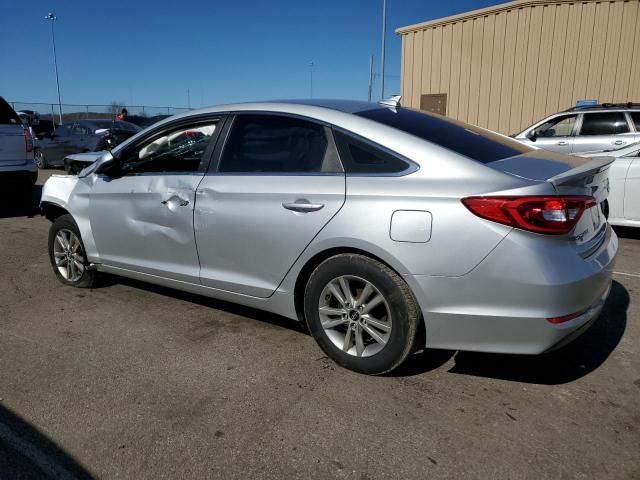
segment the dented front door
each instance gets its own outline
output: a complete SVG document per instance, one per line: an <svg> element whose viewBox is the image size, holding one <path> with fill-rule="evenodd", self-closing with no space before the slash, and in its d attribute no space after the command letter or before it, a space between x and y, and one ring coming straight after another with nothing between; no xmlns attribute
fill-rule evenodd
<svg viewBox="0 0 640 480"><path fill-rule="evenodd" d="M102 264L199 284L199 265L193 229L193 212L196 189L203 176L201 172L187 173L148 173L114 178L96 174L90 196L90 220L96 248Z"/></svg>

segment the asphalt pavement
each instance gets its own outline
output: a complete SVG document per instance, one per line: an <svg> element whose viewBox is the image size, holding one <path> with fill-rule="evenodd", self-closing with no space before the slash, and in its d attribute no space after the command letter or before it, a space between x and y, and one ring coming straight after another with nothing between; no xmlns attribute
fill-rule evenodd
<svg viewBox="0 0 640 480"><path fill-rule="evenodd" d="M620 230L620 250L612 292L601 317L583 336L558 352L536 357L441 351L418 352L393 376L370 377L343 370L328 359L300 325L284 318L227 303L115 277L103 277L91 291L65 287L55 280L46 253L48 223L32 206L18 205L11 196L1 201L0 214L0 478L91 478L352 479L497 478L520 479L640 479L640 231Z"/></svg>

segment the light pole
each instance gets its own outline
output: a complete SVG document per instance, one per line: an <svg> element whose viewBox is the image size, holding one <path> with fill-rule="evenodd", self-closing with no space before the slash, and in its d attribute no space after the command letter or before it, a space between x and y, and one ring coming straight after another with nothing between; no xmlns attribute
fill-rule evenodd
<svg viewBox="0 0 640 480"><path fill-rule="evenodd" d="M313 98L313 71L314 63L312 60L309 65L310 71L310 98Z"/></svg>
<svg viewBox="0 0 640 480"><path fill-rule="evenodd" d="M51 26L52 40L54 63L57 89L59 112L59 120L61 125L63 124L60 87L58 71L56 50L55 41L54 27L54 23L57 19L56 15L50 12L44 17L46 21L47 20L51 21Z"/></svg>
<svg viewBox="0 0 640 480"><path fill-rule="evenodd" d="M383 0L382 30L382 36L381 59L381 99L384 99L384 92L385 70L385 51L386 19L386 0Z"/></svg>

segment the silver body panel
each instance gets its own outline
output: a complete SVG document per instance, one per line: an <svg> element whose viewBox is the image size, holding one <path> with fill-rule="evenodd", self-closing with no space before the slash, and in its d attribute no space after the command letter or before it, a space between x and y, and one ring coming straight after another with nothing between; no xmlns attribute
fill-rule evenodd
<svg viewBox="0 0 640 480"><path fill-rule="evenodd" d="M88 257L96 269L267 310L294 319L300 319L295 303L296 283L305 265L329 251L359 251L380 259L404 277L418 301L424 317L428 347L539 354L595 318L609 287L618 241L597 208L584 217L575 229L586 232L579 238L533 234L479 218L469 212L459 199L479 195L554 195L602 191L607 175L607 162L598 161L586 167L587 161L533 150L521 159L484 165L409 134L351 114L348 103L322 106L292 102L231 105L187 113L154 125L151 130L196 116L247 111L298 115L364 137L416 163L416 169L401 175L310 174L306 175L270 175L220 174L212 171L185 175L143 175L110 179L95 173L106 160L103 156L77 176L53 176L44 186L42 201L66 209L77 221ZM297 201L324 205L316 211L298 212L283 208L283 204ZM558 327L545 319L587 309L585 314ZM150 132L143 131L114 150L114 155ZM162 204L175 196L188 204ZM352 108L366 108L367 104L357 103Z"/></svg>

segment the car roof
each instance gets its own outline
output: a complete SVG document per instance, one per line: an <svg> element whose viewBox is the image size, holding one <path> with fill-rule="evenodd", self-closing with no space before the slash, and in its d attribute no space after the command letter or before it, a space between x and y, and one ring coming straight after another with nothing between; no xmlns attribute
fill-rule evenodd
<svg viewBox="0 0 640 480"><path fill-rule="evenodd" d="M288 100L240 103L215 106L184 112L160 121L156 123L114 148L114 155L137 140L140 136L148 135L150 131L162 131L167 125L194 118L233 113L270 113L305 117L345 131L385 148L419 164L428 159L431 168L429 172L438 171L438 162L447 160L441 168L453 168L458 165L467 171L476 170L487 173L484 165L437 144L380 122L358 115L359 112L382 110L400 111L402 107L382 103L353 100L317 99L308 100ZM415 174L422 175L425 170L421 170Z"/></svg>

